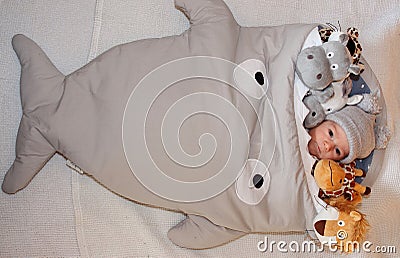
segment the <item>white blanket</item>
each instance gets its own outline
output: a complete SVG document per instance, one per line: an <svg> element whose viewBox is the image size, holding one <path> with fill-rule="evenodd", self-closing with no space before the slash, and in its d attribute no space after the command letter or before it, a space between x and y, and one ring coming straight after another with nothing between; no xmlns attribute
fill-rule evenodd
<svg viewBox="0 0 400 258"><path fill-rule="evenodd" d="M305 234L286 234L250 235L224 246L209 250L197 251L183 249L173 245L166 236L168 229L180 221L184 215L138 205L114 195L89 178L82 176L65 166L65 160L59 156L55 156L25 190L10 196L0 192L0 257L78 257L141 257L146 256L177 257L197 256L228 257L261 256L270 255L270 251L260 252L256 245L267 237L269 241L301 242L308 239ZM22 1L2 0L0 4L0 102L1 108L0 121L0 179L13 161L16 132L21 115L19 95L19 64L10 44L12 35L22 33L34 38L65 75L80 67L89 60L116 44L143 38L165 36L182 32L189 26L185 17L174 8L172 0L127 1L103 0L77 1ZM372 227L367 239L373 243L372 249L379 245L396 246L398 253L400 248L400 222L399 218L400 200L400 163L398 156L400 149L400 136L398 132L400 125L399 63L400 57L400 9L398 0L372 1L329 1L325 2L309 0L300 2L290 1L226 0L236 19L242 26L274 25L301 22L329 22L335 24L339 21L342 28L353 26L359 29L363 53L380 81L387 102L389 125L393 133L381 175L373 186L371 196L363 201L362 210L367 216ZM276 244L272 254L283 256L308 254L278 251ZM361 256L372 256L364 251Z"/></svg>

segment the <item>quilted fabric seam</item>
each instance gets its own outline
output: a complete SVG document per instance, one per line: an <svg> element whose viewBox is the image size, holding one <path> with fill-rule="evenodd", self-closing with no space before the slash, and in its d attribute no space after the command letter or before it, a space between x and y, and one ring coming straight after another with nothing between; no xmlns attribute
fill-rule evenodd
<svg viewBox="0 0 400 258"><path fill-rule="evenodd" d="M80 195L80 184L81 174L77 173L73 173L72 178L72 186L73 202L75 214L75 220L76 234L78 245L79 251L82 257L90 257L88 247L85 236L84 224L82 210ZM95 9L93 27L92 35L88 57L87 62L91 61L92 59L96 57L98 49L99 40L102 24L104 0L95 0Z"/></svg>

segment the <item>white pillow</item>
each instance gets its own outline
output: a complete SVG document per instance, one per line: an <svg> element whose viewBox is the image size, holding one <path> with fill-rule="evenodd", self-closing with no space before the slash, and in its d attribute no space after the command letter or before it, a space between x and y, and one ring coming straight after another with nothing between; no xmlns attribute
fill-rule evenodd
<svg viewBox="0 0 400 258"><path fill-rule="evenodd" d="M315 182L314 178L311 174L312 166L316 160L310 155L308 151L307 144L310 138L311 138L306 130L303 125L304 120L309 111L303 103L302 100L306 94L308 92L309 88L305 86L296 73L295 72L294 93L294 105L296 122L299 140L299 144L305 173L308 187L313 200L314 205L318 213L322 207L319 203L323 203L322 201L318 202L318 196L319 188ZM318 31L318 27L315 27L309 34L303 45L303 49L313 46L323 45Z"/></svg>

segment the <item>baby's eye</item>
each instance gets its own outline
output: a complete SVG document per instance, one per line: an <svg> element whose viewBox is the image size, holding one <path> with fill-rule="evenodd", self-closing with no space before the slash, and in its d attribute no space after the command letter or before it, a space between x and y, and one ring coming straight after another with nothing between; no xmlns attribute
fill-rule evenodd
<svg viewBox="0 0 400 258"><path fill-rule="evenodd" d="M335 151L338 156L342 155L341 154L340 150L337 148L336 147Z"/></svg>
<svg viewBox="0 0 400 258"><path fill-rule="evenodd" d="M334 135L332 130L330 128L329 130L329 136L332 138Z"/></svg>

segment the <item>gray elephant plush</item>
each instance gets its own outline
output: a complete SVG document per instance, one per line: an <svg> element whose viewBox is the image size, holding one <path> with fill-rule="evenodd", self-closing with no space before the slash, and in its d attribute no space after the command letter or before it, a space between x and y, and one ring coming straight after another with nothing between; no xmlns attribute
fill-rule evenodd
<svg viewBox="0 0 400 258"><path fill-rule="evenodd" d="M312 90L322 90L329 86L332 82L343 81L350 73L357 75L360 73L360 66L352 63L353 59L349 51L346 46L349 39L349 37L346 33L340 32L334 32L329 38L328 42L323 43L321 46L315 46L307 48L301 51L298 57L296 65L296 70L299 77L306 86Z"/></svg>
<svg viewBox="0 0 400 258"><path fill-rule="evenodd" d="M357 95L349 96L352 88L352 81L350 78L346 78L344 81L334 82L322 91L314 91L310 90L308 94L303 98L303 102L310 111L304 120L303 124L305 128L309 129L314 127L320 124L325 119L326 115L333 113L341 109L347 105L355 105L361 102L363 98L363 95Z"/></svg>
<svg viewBox="0 0 400 258"><path fill-rule="evenodd" d="M361 95L349 97L352 85L351 80L347 78L351 74L358 75L361 71L359 64L353 64L352 56L346 46L349 39L348 34L341 32L333 32L330 36L328 41L319 46L315 46L304 49L300 53L296 65L296 71L299 77L302 81L310 90L308 94L304 97L303 102L310 111L306 117L303 124L307 128L312 128L318 125L325 119L326 115L341 109L346 105L354 105L358 103L363 99Z"/></svg>
<svg viewBox="0 0 400 258"><path fill-rule="evenodd" d="M323 98L324 99L326 100L330 98L333 94L333 87L329 86L324 90L322 91L314 91L314 95L310 90L308 93L303 99L303 102L309 111L303 122L303 126L308 129L312 128L316 126L322 122L325 119L326 115L324 111L324 109L321 104Z"/></svg>

